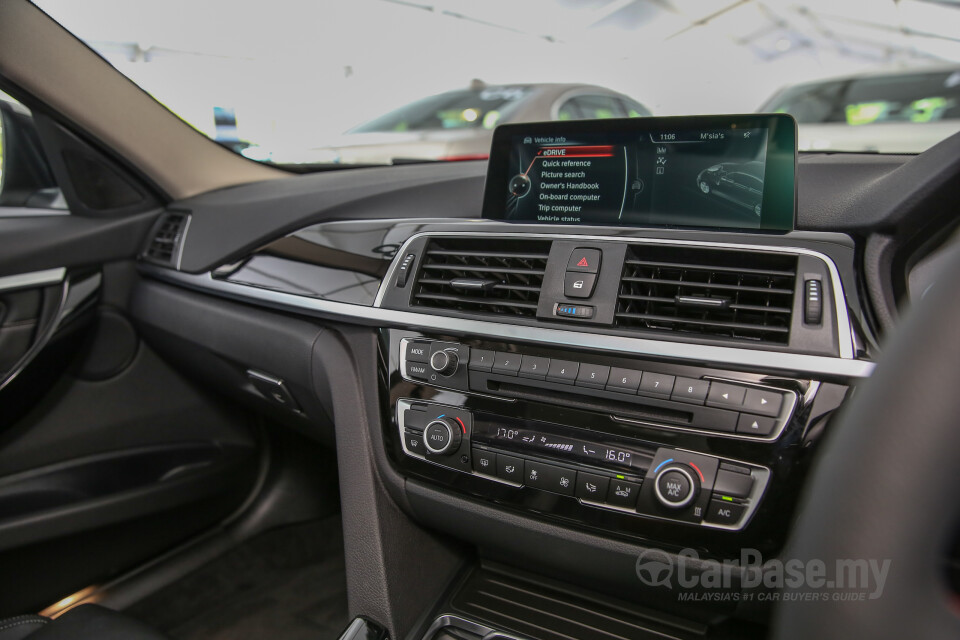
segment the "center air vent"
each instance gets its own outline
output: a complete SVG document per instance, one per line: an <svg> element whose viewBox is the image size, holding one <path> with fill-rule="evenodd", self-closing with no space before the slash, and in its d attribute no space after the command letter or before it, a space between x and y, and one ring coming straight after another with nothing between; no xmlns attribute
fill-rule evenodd
<svg viewBox="0 0 960 640"><path fill-rule="evenodd" d="M144 253L144 257L150 261L176 267L189 215L182 213L168 213L163 215L155 227L149 243Z"/></svg>
<svg viewBox="0 0 960 640"><path fill-rule="evenodd" d="M472 313L500 314L535 318L551 242L534 240L490 238L437 238L429 241L413 291L413 305Z"/></svg>
<svg viewBox="0 0 960 640"><path fill-rule="evenodd" d="M649 245L632 245L628 250L617 302L616 326L620 328L665 331L782 344L789 342L797 264L797 256L772 253Z"/></svg>

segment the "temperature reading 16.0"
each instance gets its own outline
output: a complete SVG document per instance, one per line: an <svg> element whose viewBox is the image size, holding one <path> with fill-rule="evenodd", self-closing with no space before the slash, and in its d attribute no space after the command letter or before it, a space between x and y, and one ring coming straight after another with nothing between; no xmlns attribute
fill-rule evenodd
<svg viewBox="0 0 960 640"><path fill-rule="evenodd" d="M512 429L507 429L500 426L497 431L497 437L500 438L513 440L520 433L516 430Z"/></svg>
<svg viewBox="0 0 960 640"><path fill-rule="evenodd" d="M605 459L621 463L629 463L631 459L631 453L623 451L611 449L606 449Z"/></svg>

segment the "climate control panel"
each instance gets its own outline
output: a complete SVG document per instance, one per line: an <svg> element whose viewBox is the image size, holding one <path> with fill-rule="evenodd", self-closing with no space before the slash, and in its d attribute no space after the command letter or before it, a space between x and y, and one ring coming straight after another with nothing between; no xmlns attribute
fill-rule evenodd
<svg viewBox="0 0 960 640"><path fill-rule="evenodd" d="M585 505L645 517L719 529L738 530L746 526L759 505L770 477L770 471L762 466L562 425L496 414L411 398L400 398L396 407L397 422L405 455L521 490L531 489L567 496Z"/></svg>

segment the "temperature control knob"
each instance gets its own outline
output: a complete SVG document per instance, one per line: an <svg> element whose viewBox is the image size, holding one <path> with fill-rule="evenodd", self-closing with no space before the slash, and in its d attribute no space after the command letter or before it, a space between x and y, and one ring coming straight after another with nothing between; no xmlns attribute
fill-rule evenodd
<svg viewBox="0 0 960 640"><path fill-rule="evenodd" d="M424 431L423 443L429 452L436 455L449 455L458 452L462 437L462 430L459 422L446 417L440 417L427 424Z"/></svg>
<svg viewBox="0 0 960 640"><path fill-rule="evenodd" d="M674 464L665 468L656 476L654 488L654 492L657 499L663 506L673 509L678 509L688 506L695 498L700 487L694 476L685 465Z"/></svg>
<svg viewBox="0 0 960 640"><path fill-rule="evenodd" d="M432 369L441 375L448 377L453 375L456 371L458 366L458 357L456 353L450 350L444 350L433 353L430 359L430 364Z"/></svg>

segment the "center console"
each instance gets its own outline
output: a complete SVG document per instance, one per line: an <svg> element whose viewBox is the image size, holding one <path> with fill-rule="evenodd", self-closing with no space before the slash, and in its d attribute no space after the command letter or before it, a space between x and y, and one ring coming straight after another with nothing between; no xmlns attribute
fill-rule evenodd
<svg viewBox="0 0 960 640"><path fill-rule="evenodd" d="M426 234L413 237L401 249L406 270L388 274L383 307L429 313L449 330L429 331L383 330L381 347L388 387L384 410L391 418L384 435L394 462L406 476L503 508L671 549L696 548L721 556L748 546L772 553L782 545L812 447L827 417L839 407L848 390L855 346L837 263L847 248L821 244L816 252L796 238L792 247L761 244L699 241L668 243L622 236L603 238L573 234Z"/></svg>

